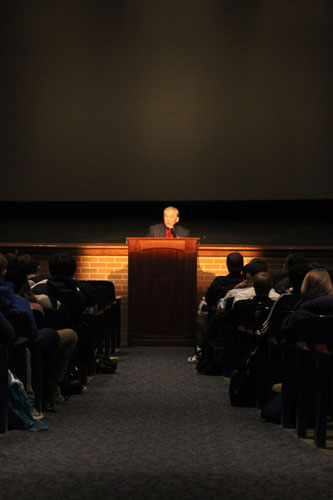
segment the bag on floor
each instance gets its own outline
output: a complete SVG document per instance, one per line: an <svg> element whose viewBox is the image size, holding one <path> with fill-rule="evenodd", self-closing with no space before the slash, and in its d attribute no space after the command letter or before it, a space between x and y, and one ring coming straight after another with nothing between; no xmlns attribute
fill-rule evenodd
<svg viewBox="0 0 333 500"><path fill-rule="evenodd" d="M8 372L8 429L26 429L31 431L46 430L48 429L47 424L40 419L34 419L31 414L29 402L23 383L17 378L14 375L9 369Z"/></svg>
<svg viewBox="0 0 333 500"><path fill-rule="evenodd" d="M281 395L282 394L278 393L271 399L261 411L261 418L262 418L267 422L280 424L281 420L281 408L282 404Z"/></svg>
<svg viewBox="0 0 333 500"><path fill-rule="evenodd" d="M256 387L257 381L255 368L257 349L255 349L244 359L236 370L234 370L230 379L229 394L231 405L241 407L256 407Z"/></svg>
<svg viewBox="0 0 333 500"><path fill-rule="evenodd" d="M96 373L111 374L113 374L116 370L117 366L117 362L113 360L111 360L107 358L103 359L96 360Z"/></svg>
<svg viewBox="0 0 333 500"><path fill-rule="evenodd" d="M200 353L198 361L196 367L198 373L208 375L218 376L223 375L223 346L222 341L217 340L209 343L203 347Z"/></svg>

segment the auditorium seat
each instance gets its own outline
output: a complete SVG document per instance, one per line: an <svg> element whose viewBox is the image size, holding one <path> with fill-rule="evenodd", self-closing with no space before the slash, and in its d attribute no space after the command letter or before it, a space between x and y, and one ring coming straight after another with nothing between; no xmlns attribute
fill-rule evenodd
<svg viewBox="0 0 333 500"><path fill-rule="evenodd" d="M273 302L245 300L237 302L237 306L226 313L221 324L223 330L222 335L225 339L224 358L223 363L228 366L231 372L237 368L241 362L257 345L257 339L254 334L261 326L267 317L272 306Z"/></svg>
<svg viewBox="0 0 333 500"><path fill-rule="evenodd" d="M16 338L15 342L8 348L9 356L9 366L11 370L22 382L27 390L27 367L26 348L28 348L30 352L31 374L31 383L35 398L35 406L38 411L41 411L43 386L42 381L42 351L41 347L42 337L38 335L33 338L26 337L27 333L32 328L27 314L23 312L12 311L7 314L8 319L14 327Z"/></svg>
<svg viewBox="0 0 333 500"><path fill-rule="evenodd" d="M308 425L313 423L315 427L315 447L326 448L326 422L332 408L333 400L332 394L333 368L332 356L333 350L333 316L329 315L318 315L311 322L311 326L308 342L297 342L298 368L297 408L296 421L296 433L299 438L306 438ZM309 414L314 416L313 422L309 422Z"/></svg>
<svg viewBox="0 0 333 500"><path fill-rule="evenodd" d="M114 284L110 281L104 280L86 280L93 288L94 293L97 306L97 310L94 321L94 331L97 353L98 358L106 357L115 354L116 347L120 348L120 297L116 297Z"/></svg>
<svg viewBox="0 0 333 500"><path fill-rule="evenodd" d="M306 338L294 342L288 341L283 344L283 358L282 407L281 423L283 427L291 427L295 425L297 438L306 438L310 427L315 427L314 438L315 447L326 448L326 432L327 418L332 417L333 401L333 316L325 315L318 315L308 321Z"/></svg>
<svg viewBox="0 0 333 500"><path fill-rule="evenodd" d="M263 334L259 329L257 341L258 343L257 370L257 408L261 409L271 400L274 395L272 388L273 385L282 381L282 351L280 343L278 339L283 322L292 312L291 310L273 310L269 318L269 325L267 329Z"/></svg>
<svg viewBox="0 0 333 500"><path fill-rule="evenodd" d="M8 364L7 345L0 344L0 433L5 433L7 430L7 411L8 389Z"/></svg>

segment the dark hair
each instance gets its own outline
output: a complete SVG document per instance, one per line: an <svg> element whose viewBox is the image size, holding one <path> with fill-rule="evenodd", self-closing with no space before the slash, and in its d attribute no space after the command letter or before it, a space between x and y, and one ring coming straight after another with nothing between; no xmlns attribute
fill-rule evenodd
<svg viewBox="0 0 333 500"><path fill-rule="evenodd" d="M268 267L266 262L262 259L258 258L254 258L245 266L244 267L244 271L252 276L253 276L259 272L266 272L268 271Z"/></svg>
<svg viewBox="0 0 333 500"><path fill-rule="evenodd" d="M291 267L288 274L290 282L290 284L292 287L296 295L300 295L301 287L303 280L305 276L312 268L312 266L308 263L301 263L295 265Z"/></svg>
<svg viewBox="0 0 333 500"><path fill-rule="evenodd" d="M229 254L228 255L226 260L228 271L231 272L240 272L242 269L244 264L243 261L243 256L238 252L233 252Z"/></svg>
<svg viewBox="0 0 333 500"><path fill-rule="evenodd" d="M51 276L60 275L60 276L73 277L76 270L76 262L74 258L70 255L66 253L59 253L52 255L49 259L49 271Z"/></svg>
<svg viewBox="0 0 333 500"><path fill-rule="evenodd" d="M23 254L18 257L18 260L20 264L24 267L27 273L27 275L34 274L37 272L39 265L39 261L34 257L28 254Z"/></svg>
<svg viewBox="0 0 333 500"><path fill-rule="evenodd" d="M8 282L12 282L14 286L14 292L19 295L23 287L27 281L27 275L25 270L23 266L17 260L15 261L13 260L8 262L7 271L6 270L5 281Z"/></svg>
<svg viewBox="0 0 333 500"><path fill-rule="evenodd" d="M11 263L17 263L18 259L18 255L15 253L8 253L4 255L7 260L8 266Z"/></svg>
<svg viewBox="0 0 333 500"><path fill-rule="evenodd" d="M255 290L256 295L261 296L268 296L270 290L271 290L273 282L272 279L271 275L267 272L260 272L256 273L253 279L253 286Z"/></svg>
<svg viewBox="0 0 333 500"><path fill-rule="evenodd" d="M288 255L286 259L286 264L289 271L293 266L300 264L303 264L307 262L307 259L303 254L299 253L292 253Z"/></svg>

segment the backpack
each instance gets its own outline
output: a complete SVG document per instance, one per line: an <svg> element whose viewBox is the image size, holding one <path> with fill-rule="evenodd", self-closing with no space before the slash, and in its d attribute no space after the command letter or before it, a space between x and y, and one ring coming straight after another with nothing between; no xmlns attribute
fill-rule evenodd
<svg viewBox="0 0 333 500"><path fill-rule="evenodd" d="M239 407L256 407L256 390L257 380L255 368L257 351L257 347L254 351L250 352L240 364L238 368L234 370L230 379L229 394L231 405Z"/></svg>
<svg viewBox="0 0 333 500"><path fill-rule="evenodd" d="M48 425L40 419L34 419L31 414L29 402L23 383L8 369L8 429L26 429L31 431L46 430L48 429Z"/></svg>
<svg viewBox="0 0 333 500"><path fill-rule="evenodd" d="M261 411L261 418L265 420L267 422L280 424L281 422L281 410L282 402L281 395L282 394L278 393L271 399Z"/></svg>
<svg viewBox="0 0 333 500"><path fill-rule="evenodd" d="M212 375L216 376L223 375L223 348L222 339L217 339L213 342L210 342L202 348L200 352L198 361L196 367L198 373L208 375Z"/></svg>
<svg viewBox="0 0 333 500"><path fill-rule="evenodd" d="M97 359L96 362L96 373L111 374L112 374L116 371L117 367L117 362L113 360L107 358L103 358L101 359Z"/></svg>

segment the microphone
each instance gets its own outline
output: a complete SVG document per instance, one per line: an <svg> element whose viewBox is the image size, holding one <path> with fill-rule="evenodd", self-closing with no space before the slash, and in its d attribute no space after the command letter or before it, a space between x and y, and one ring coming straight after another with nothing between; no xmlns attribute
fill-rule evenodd
<svg viewBox="0 0 333 500"><path fill-rule="evenodd" d="M173 237L173 238L177 238L177 235L175 231L174 227L171 227L169 228Z"/></svg>

